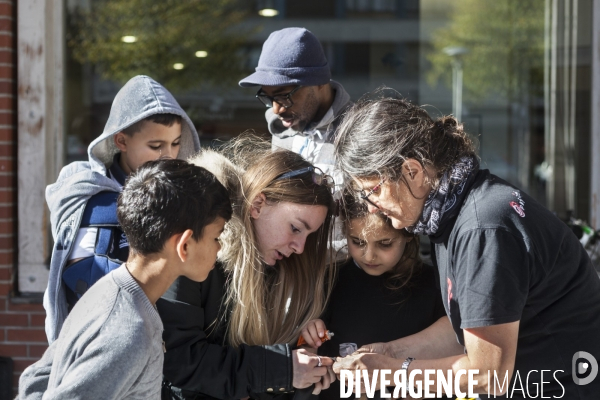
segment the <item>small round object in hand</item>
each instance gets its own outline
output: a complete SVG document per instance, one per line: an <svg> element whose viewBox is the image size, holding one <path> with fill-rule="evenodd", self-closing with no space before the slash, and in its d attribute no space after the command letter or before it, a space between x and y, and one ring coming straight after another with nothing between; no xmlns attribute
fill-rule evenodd
<svg viewBox="0 0 600 400"><path fill-rule="evenodd" d="M339 353L341 357L344 357L349 355L357 351L357 347L356 343L341 343L339 346Z"/></svg>
<svg viewBox="0 0 600 400"><path fill-rule="evenodd" d="M321 367L322 365L322 361L320 356L317 356L318 362L317 367Z"/></svg>

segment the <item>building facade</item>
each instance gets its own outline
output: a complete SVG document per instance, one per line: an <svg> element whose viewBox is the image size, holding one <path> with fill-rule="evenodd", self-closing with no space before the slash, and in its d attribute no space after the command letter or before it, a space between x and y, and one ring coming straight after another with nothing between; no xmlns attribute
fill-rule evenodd
<svg viewBox="0 0 600 400"><path fill-rule="evenodd" d="M20 371L41 357L47 346L44 324L45 315L39 296L21 296L18 290L18 240L19 224L18 213L19 207L18 180L18 112L19 92L27 91L26 87L22 86L18 77L18 6L16 1L0 1L0 354L2 358L0 378L0 398L9 398L11 386L16 388ZM42 194L43 189L39 189L37 193Z"/></svg>

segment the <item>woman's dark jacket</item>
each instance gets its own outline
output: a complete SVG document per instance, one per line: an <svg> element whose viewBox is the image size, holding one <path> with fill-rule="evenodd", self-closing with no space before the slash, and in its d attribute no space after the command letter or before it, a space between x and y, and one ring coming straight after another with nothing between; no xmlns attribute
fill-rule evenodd
<svg viewBox="0 0 600 400"><path fill-rule="evenodd" d="M226 288L226 276L221 266L217 265L204 282L195 282L181 276L156 304L164 325L163 337L166 349L164 364L165 393L172 385L171 396L189 399L240 399L249 396L253 398L272 398L274 394L284 394L292 390L293 373L292 368L291 349L288 345L258 346L242 345L236 348L226 345L224 323L218 323Z"/></svg>

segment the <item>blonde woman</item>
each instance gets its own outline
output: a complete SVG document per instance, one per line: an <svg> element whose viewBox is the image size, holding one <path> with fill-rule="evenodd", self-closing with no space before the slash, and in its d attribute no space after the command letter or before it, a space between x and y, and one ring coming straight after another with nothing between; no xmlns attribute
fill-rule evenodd
<svg viewBox="0 0 600 400"><path fill-rule="evenodd" d="M301 329L308 321L318 317L324 308L328 294L324 288L331 287L333 273L326 265L328 242L333 209L332 180L295 153L288 151L260 151L256 145L253 151L231 156L233 161L214 151L206 150L191 161L213 172L227 188L233 201L234 215L221 238L222 248L218 263L205 282L197 283L185 278L178 280L157 304L165 329L164 398L218 398L222 399L259 398L285 394L315 384L314 394L328 386L335 377L330 367L332 360L314 355L302 350L292 350Z"/></svg>

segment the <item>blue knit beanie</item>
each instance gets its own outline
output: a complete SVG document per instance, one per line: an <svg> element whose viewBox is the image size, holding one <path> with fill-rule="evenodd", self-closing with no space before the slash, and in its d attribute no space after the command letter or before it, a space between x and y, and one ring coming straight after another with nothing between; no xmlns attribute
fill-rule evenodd
<svg viewBox="0 0 600 400"><path fill-rule="evenodd" d="M287 28L271 33L263 45L256 72L239 82L240 87L263 86L282 86L293 85L312 86L321 85L329 82L331 78L331 72L321 44L311 32L304 28Z"/></svg>

